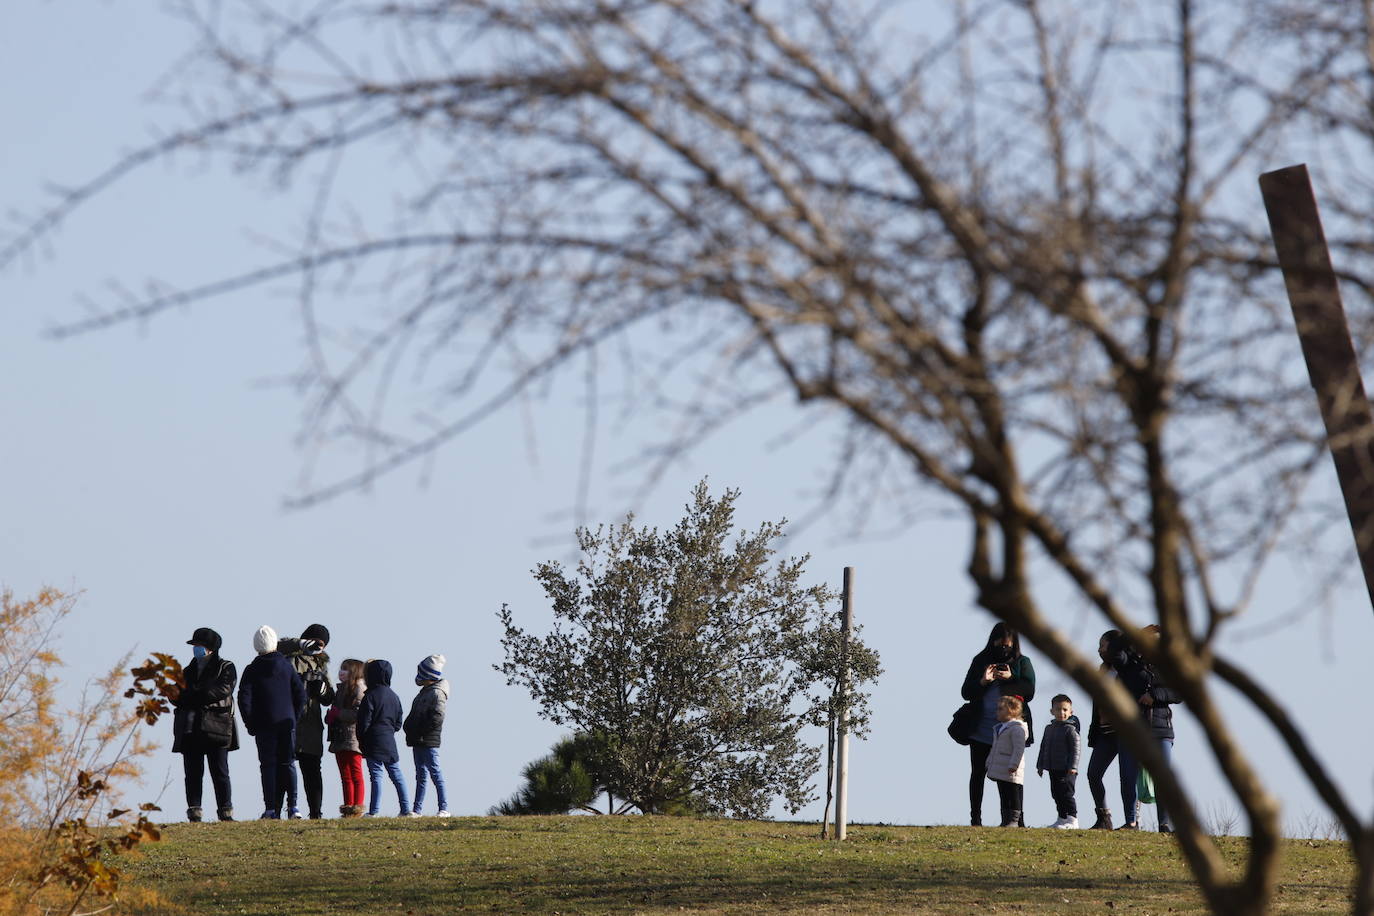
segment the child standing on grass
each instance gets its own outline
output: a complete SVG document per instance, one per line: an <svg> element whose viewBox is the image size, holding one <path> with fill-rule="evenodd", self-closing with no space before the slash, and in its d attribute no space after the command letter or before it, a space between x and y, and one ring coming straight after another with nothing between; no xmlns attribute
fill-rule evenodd
<svg viewBox="0 0 1374 916"><path fill-rule="evenodd" d="M988 755L986 769L988 777L996 782L1000 799L1002 827L1016 827L1020 819L1023 805L1024 755L1028 735L1027 726L1021 717L1025 706L1020 696L1004 696L998 701L996 712L998 722L993 731L993 742Z"/></svg>
<svg viewBox="0 0 1374 916"><path fill-rule="evenodd" d="M407 745L412 747L416 773L416 787L412 813L421 816L426 792L427 777L433 781L437 793L438 817L449 817L445 785L439 762L438 751L450 687L448 681L442 678L442 669L447 660L440 653L427 657L418 664L415 683L421 687L403 724Z"/></svg>
<svg viewBox="0 0 1374 916"><path fill-rule="evenodd" d="M339 682L334 695L332 707L325 718L328 728L329 750L335 755L341 778L343 802L339 810L342 817L360 817L364 812L364 776L363 759L356 730L357 714L366 690L364 679L364 662L350 657L342 662L339 673Z"/></svg>
<svg viewBox="0 0 1374 916"><path fill-rule="evenodd" d="M406 817L412 816L404 777L399 765L399 755L394 734L401 729L402 721L402 708L399 698L391 687L392 667L387 660L375 659L366 663L364 673L366 692L358 709L356 727L360 749L368 767L370 787L368 816L376 816L380 809L381 778L384 769L396 789L399 805L399 816Z"/></svg>
<svg viewBox="0 0 1374 916"><path fill-rule="evenodd" d="M1058 818L1050 827L1057 829L1078 829L1075 793L1076 777L1080 760L1080 741L1078 720L1073 714L1072 702L1067 695L1059 694L1051 702L1052 721L1045 727L1037 760L1037 772L1042 777L1049 770L1051 793L1056 805Z"/></svg>

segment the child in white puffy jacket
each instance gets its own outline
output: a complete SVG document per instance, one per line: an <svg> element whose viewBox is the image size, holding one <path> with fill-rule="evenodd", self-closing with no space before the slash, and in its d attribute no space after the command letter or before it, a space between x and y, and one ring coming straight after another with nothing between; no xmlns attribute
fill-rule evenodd
<svg viewBox="0 0 1374 916"><path fill-rule="evenodd" d="M998 723L994 729L994 738L987 760L987 776L996 782L999 793L1002 820L1000 827L1017 826L1022 812L1024 772L1024 757L1028 734L1026 725L1022 718L1024 704L1019 696L1003 696L997 706Z"/></svg>

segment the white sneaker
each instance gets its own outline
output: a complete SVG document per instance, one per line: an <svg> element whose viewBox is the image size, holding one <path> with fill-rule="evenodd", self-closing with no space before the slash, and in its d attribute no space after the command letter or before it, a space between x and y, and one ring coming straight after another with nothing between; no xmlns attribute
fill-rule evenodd
<svg viewBox="0 0 1374 916"><path fill-rule="evenodd" d="M299 809L293 808L289 810L288 819L304 819L304 815L300 811Z"/></svg>
<svg viewBox="0 0 1374 916"><path fill-rule="evenodd" d="M1046 829L1063 829L1065 822L1065 818L1057 818L1056 821L1049 825L1048 825Z"/></svg>
<svg viewBox="0 0 1374 916"><path fill-rule="evenodd" d="M1062 818L1053 825L1056 829L1079 829L1078 821L1076 816L1070 816L1065 818Z"/></svg>
<svg viewBox="0 0 1374 916"><path fill-rule="evenodd" d="M446 818L451 817L450 811L445 810L440 810L436 816L440 818Z"/></svg>

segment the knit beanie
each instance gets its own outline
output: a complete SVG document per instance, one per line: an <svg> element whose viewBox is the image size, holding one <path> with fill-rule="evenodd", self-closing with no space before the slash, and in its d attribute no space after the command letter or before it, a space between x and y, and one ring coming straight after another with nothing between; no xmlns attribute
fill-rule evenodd
<svg viewBox="0 0 1374 916"><path fill-rule="evenodd" d="M276 632L269 626L264 625L257 630L253 638L253 647L259 655L266 654L275 651L278 645L278 637Z"/></svg>
<svg viewBox="0 0 1374 916"><path fill-rule="evenodd" d="M329 643L330 639L330 634L328 629L322 624L316 623L307 627L301 635L301 639L309 639L317 641L323 645Z"/></svg>
<svg viewBox="0 0 1374 916"><path fill-rule="evenodd" d="M420 684L430 681L436 681L442 679L442 671L447 659L441 654L434 654L421 661L417 667L416 683Z"/></svg>

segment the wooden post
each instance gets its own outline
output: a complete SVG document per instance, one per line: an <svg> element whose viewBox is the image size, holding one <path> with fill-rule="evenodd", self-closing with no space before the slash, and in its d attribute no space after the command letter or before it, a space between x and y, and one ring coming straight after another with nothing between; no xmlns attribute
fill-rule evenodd
<svg viewBox="0 0 1374 916"><path fill-rule="evenodd" d="M847 837L847 798L849 737L848 730L848 699L850 691L849 648L853 626L853 567L845 567L843 576L841 664L840 690L843 702L838 722L837 733L835 812L835 840L842 841Z"/></svg>
<svg viewBox="0 0 1374 916"><path fill-rule="evenodd" d="M1298 165L1262 174L1259 181L1311 383L1316 393L1371 602L1374 608L1374 416L1366 396L1307 167Z"/></svg>

